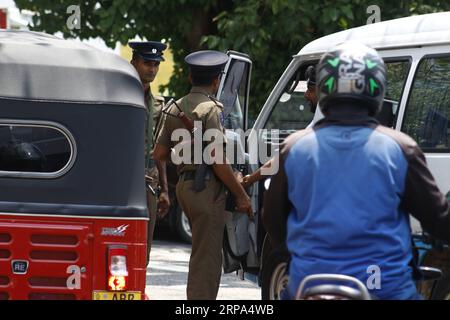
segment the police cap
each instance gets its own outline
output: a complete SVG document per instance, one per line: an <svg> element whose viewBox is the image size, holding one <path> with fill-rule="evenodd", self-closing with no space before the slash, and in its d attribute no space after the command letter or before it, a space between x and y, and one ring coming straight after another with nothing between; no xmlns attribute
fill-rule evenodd
<svg viewBox="0 0 450 320"><path fill-rule="evenodd" d="M199 51L192 53L185 57L185 61L188 65L192 74L194 75L206 77L213 77L219 75L222 71L229 59L228 55L218 51L208 50Z"/></svg>
<svg viewBox="0 0 450 320"><path fill-rule="evenodd" d="M158 61L164 61L163 55L163 51L167 48L167 45L160 42L155 41L151 41L139 42L135 41L133 42L128 42L129 46L133 49L133 53L138 55L145 60Z"/></svg>

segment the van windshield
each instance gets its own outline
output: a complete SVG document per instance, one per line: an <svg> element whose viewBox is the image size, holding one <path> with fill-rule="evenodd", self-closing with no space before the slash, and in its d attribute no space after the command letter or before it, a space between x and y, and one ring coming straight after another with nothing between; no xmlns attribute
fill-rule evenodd
<svg viewBox="0 0 450 320"><path fill-rule="evenodd" d="M292 93L284 92L279 98L266 125L266 129L277 129L289 132L294 132L297 130L304 129L312 120L314 115L308 102L304 96L306 89L306 81L300 81Z"/></svg>

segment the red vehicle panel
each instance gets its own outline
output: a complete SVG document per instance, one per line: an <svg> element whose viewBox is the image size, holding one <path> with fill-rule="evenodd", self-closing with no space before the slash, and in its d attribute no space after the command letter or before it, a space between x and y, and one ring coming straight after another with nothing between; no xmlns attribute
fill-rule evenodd
<svg viewBox="0 0 450 320"><path fill-rule="evenodd" d="M0 29L6 29L7 27L7 13L6 9L0 9Z"/></svg>
<svg viewBox="0 0 450 320"><path fill-rule="evenodd" d="M146 244L147 220L69 218L13 215L5 215L0 218L0 299L91 299L94 290L107 291L108 273L108 248L112 245L126 245L128 274L126 291L138 291L142 293L141 297L144 298L146 273ZM28 263L26 270L21 270L20 262ZM14 266L19 269L13 271L14 261L19 263Z"/></svg>

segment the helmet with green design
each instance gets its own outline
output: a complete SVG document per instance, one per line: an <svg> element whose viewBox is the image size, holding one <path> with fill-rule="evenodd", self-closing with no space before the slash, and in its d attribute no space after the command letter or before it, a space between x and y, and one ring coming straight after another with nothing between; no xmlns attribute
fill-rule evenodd
<svg viewBox="0 0 450 320"><path fill-rule="evenodd" d="M328 109L334 105L337 107L344 104L348 104L360 106L369 109L369 116L374 116L380 111L385 93L386 85L386 72L383 60L375 50L357 42L345 42L333 48L323 55L317 67L317 87L320 110L325 113Z"/></svg>

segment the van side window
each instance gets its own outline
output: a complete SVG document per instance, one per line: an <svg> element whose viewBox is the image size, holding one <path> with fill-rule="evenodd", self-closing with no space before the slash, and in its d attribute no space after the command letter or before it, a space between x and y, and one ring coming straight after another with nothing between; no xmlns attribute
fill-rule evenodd
<svg viewBox="0 0 450 320"><path fill-rule="evenodd" d="M414 138L422 149L429 152L448 152L450 148L450 57L426 57L421 60L419 64L406 108L404 122L402 127L402 131Z"/></svg>
<svg viewBox="0 0 450 320"><path fill-rule="evenodd" d="M0 176L18 176L27 177L27 173L39 173L44 175L55 173L67 166L71 158L72 152L71 144L67 136L56 128L44 126L23 124L0 124Z"/></svg>
<svg viewBox="0 0 450 320"><path fill-rule="evenodd" d="M385 99L384 99L381 111L376 117L379 122L383 125L389 127L394 128L396 121L398 112L398 108L404 87L408 74L410 67L410 60L396 61L391 61L387 60L389 61L385 61L387 82L387 86Z"/></svg>

